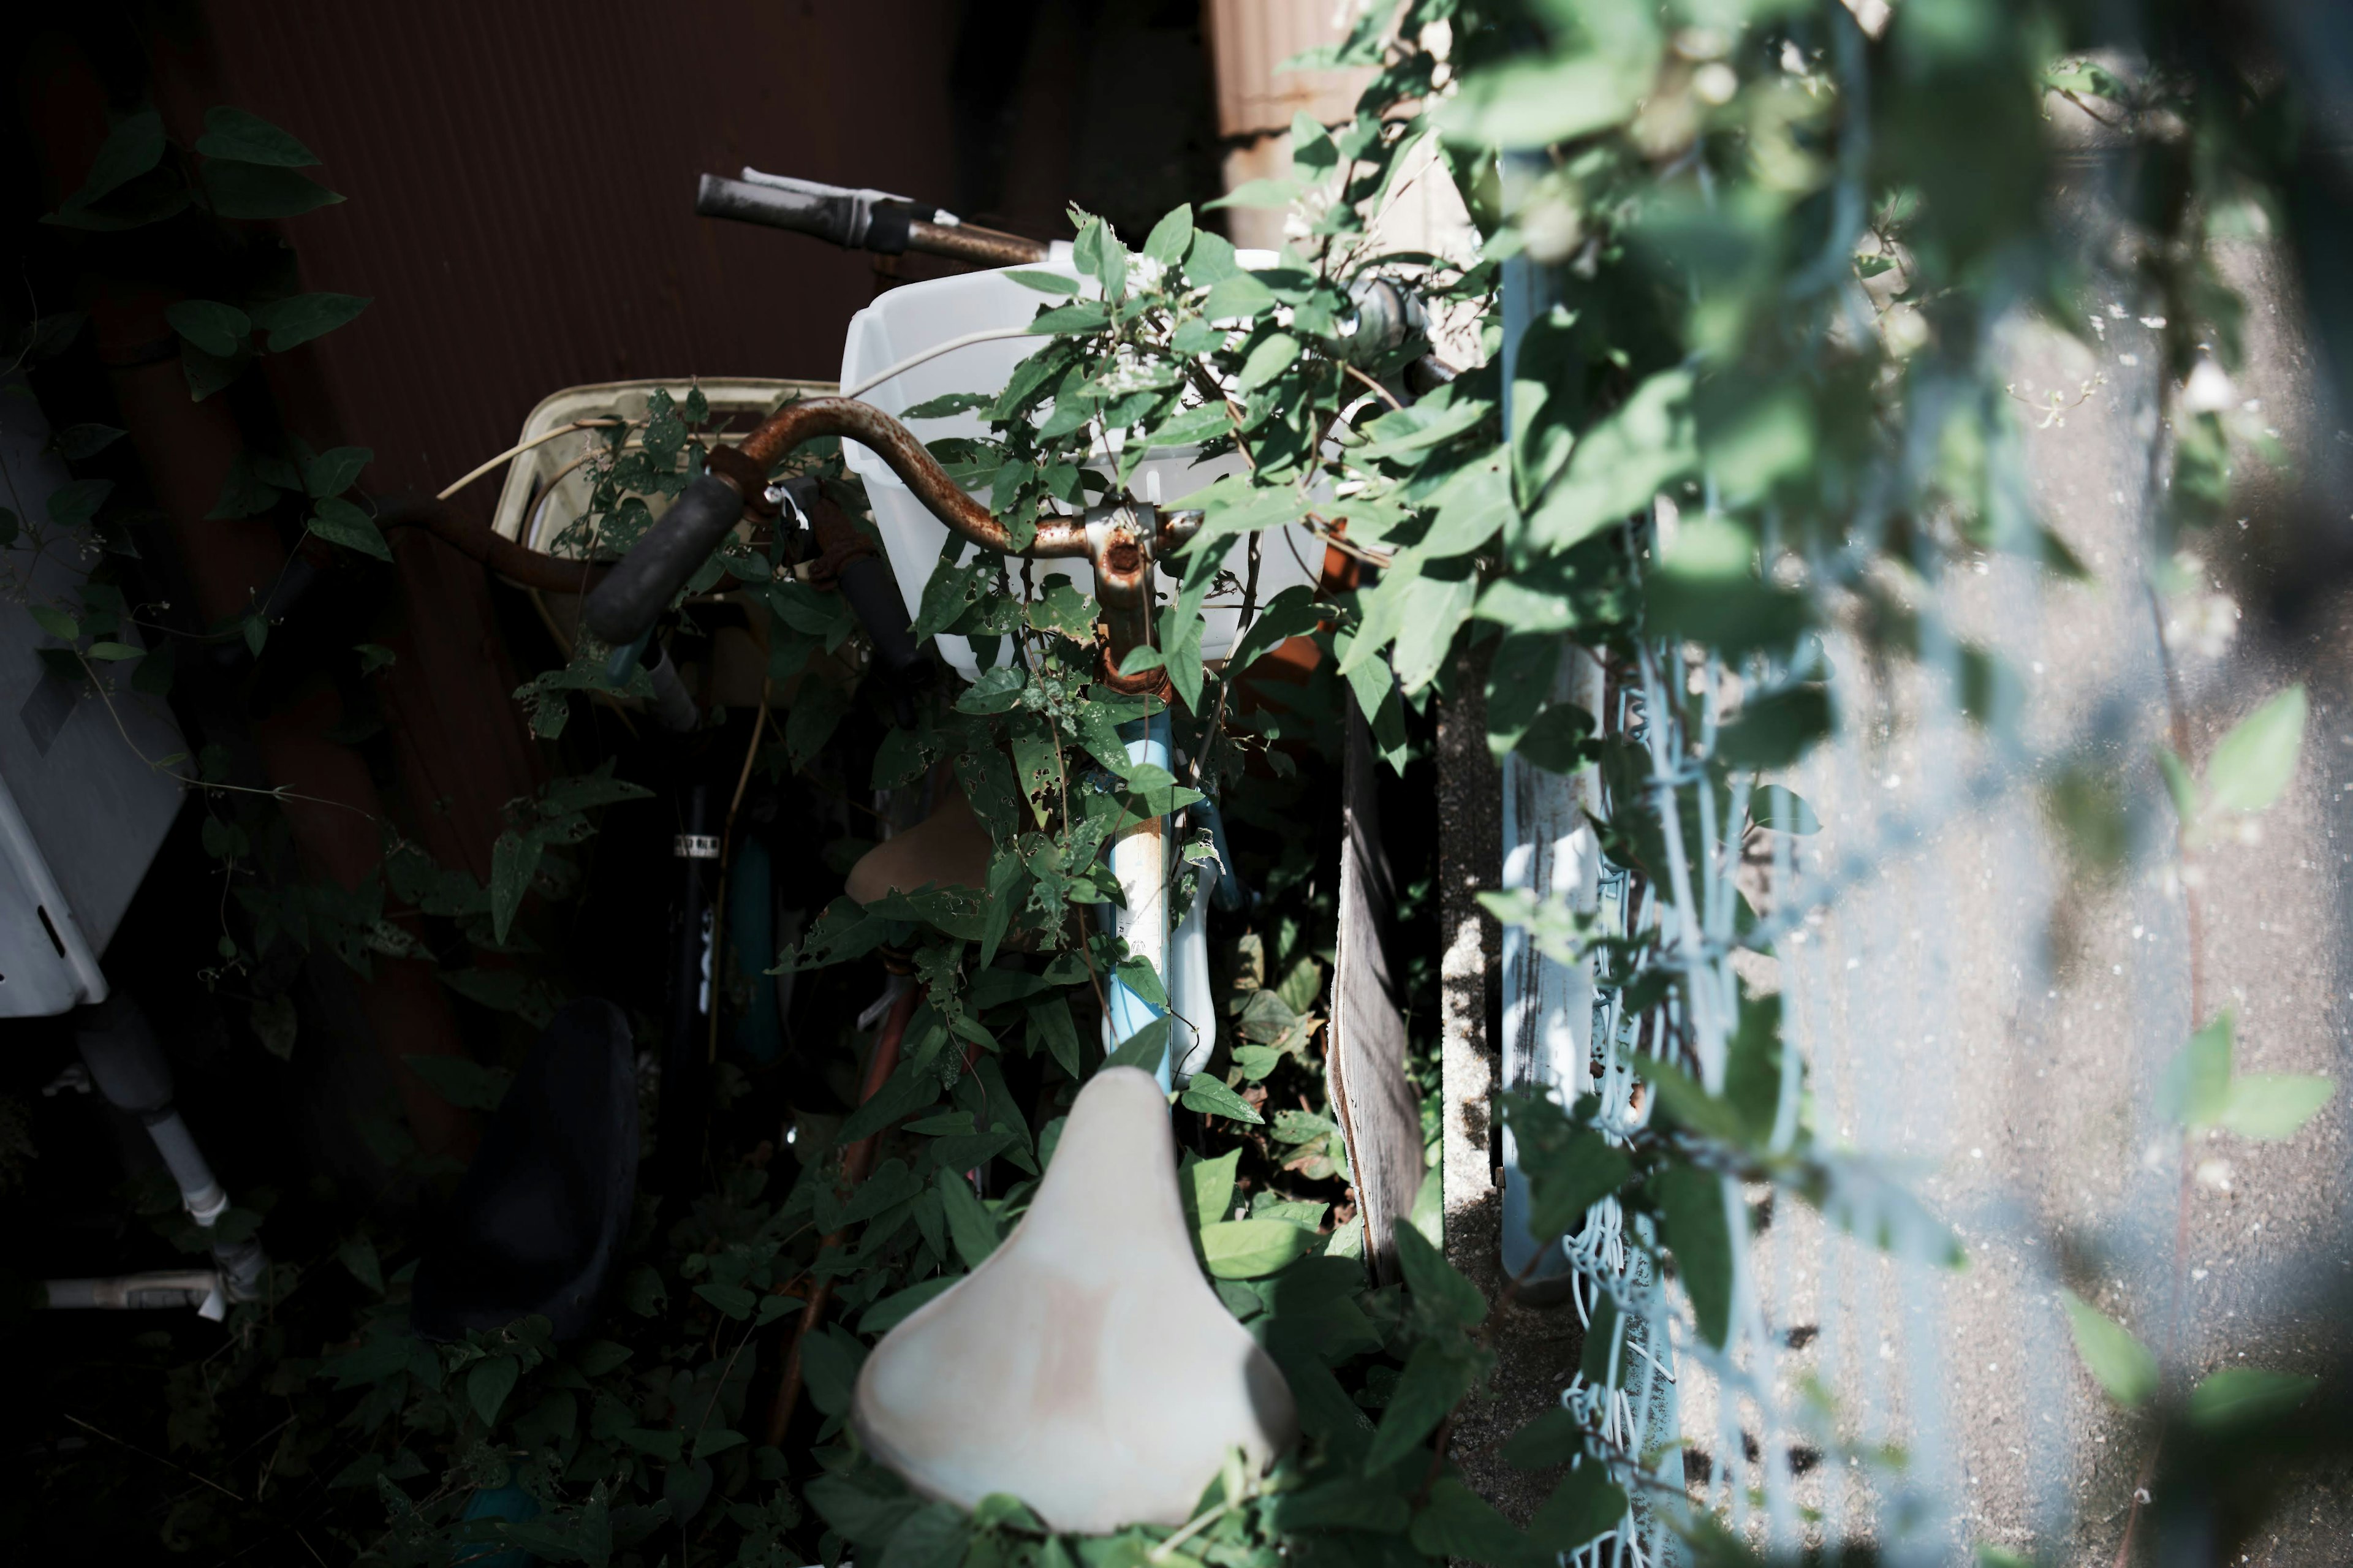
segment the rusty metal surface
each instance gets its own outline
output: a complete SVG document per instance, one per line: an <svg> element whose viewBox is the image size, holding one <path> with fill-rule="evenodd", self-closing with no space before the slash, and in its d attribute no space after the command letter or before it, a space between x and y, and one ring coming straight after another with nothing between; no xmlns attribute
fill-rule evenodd
<svg viewBox="0 0 2353 1568"><path fill-rule="evenodd" d="M528 549L481 523L454 515L446 503L396 504L379 515L385 528L418 527L516 585L549 592L577 595L591 590L609 568Z"/></svg>
<svg viewBox="0 0 2353 1568"><path fill-rule="evenodd" d="M1046 243L987 228L969 226L947 226L918 219L909 224L908 249L990 268L1025 265L1049 260L1051 249Z"/></svg>
<svg viewBox="0 0 2353 1568"><path fill-rule="evenodd" d="M1041 559L1083 557L1089 552L1084 525L1077 519L1043 519L1029 549L1016 552L1007 530L982 503L960 488L910 430L877 407L853 399L823 396L791 405L771 416L741 443L743 451L764 469L801 444L826 436L856 440L878 454L934 516L986 550Z"/></svg>
<svg viewBox="0 0 2353 1568"><path fill-rule="evenodd" d="M693 216L696 172L786 157L813 178L920 191L948 189L954 153L941 94L901 89L879 110L874 67L904 86L944 80L958 10L949 0L890 0L852 7L689 0L651 12L606 0L512 0L492 6L429 0L393 7L244 5L206 5L226 99L291 129L325 161L318 174L349 201L292 223L303 288L371 296L365 315L309 347L349 437L377 454L364 481L377 493L430 493L512 440L524 416L552 387L649 374L820 373L837 362L846 320L872 295L871 258ZM462 516L488 507L486 491L460 498Z"/></svg>

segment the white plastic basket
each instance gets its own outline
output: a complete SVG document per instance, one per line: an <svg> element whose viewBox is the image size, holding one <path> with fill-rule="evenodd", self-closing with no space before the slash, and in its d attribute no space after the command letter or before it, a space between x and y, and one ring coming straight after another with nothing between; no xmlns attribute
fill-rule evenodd
<svg viewBox="0 0 2353 1568"><path fill-rule="evenodd" d="M1049 297L1008 279L1003 271L982 271L897 286L851 318L839 383L846 388L942 342L982 330L1021 326ZM846 463L864 482L894 575L913 619L948 532L872 451L846 441ZM948 393L997 394L1021 361L1050 339L1005 338L966 345L934 358L870 389L863 399L892 415ZM1261 547L1257 602L1261 605L1287 586L1314 584L1325 547L1304 525L1291 525L1280 538L1271 531ZM1155 477L1162 504L1177 506L1184 496L1243 466L1235 453L1197 464L1189 448L1171 448L1147 455L1134 482L1138 494L1148 496ZM1206 607L1201 654L1211 661L1224 656L1236 642L1241 603L1238 594L1213 599ZM980 414L913 421L914 433L925 441L987 434ZM1059 573L1091 592L1092 574L1082 559L1036 562L1029 574L1034 589ZM943 658L967 681L977 678L978 663L968 639L945 636L936 638ZM1226 561L1237 581L1247 572L1248 540L1238 537ZM1155 573L1155 590L1163 600L1174 595L1174 580ZM1070 264L1058 262L1034 268L1080 277Z"/></svg>

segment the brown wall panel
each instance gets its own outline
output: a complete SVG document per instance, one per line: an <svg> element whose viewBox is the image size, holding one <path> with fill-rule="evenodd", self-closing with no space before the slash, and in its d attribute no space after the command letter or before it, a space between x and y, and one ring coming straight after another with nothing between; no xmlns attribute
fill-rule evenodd
<svg viewBox="0 0 2353 1568"><path fill-rule="evenodd" d="M694 176L753 165L946 200L955 170L944 87L959 7L946 0L779 5L701 0L651 6L528 0L405 0L394 5L221 4L206 8L227 97L296 132L325 161L320 174L349 201L289 222L305 288L370 295L375 303L355 322L314 345L343 437L375 449L366 487L381 493L433 491L512 440L531 405L559 386L605 379L689 374L831 377L848 319L874 291L869 259L803 237L695 217ZM485 516L495 487L484 482L464 498L469 511Z"/></svg>

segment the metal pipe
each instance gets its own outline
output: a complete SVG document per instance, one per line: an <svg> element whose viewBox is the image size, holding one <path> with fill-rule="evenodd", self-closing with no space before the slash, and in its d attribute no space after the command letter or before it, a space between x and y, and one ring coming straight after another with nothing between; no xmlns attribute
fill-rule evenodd
<svg viewBox="0 0 2353 1568"><path fill-rule="evenodd" d="M1108 862L1123 895L1124 904L1110 910L1113 928L1131 955L1147 959L1166 987L1169 973L1167 817L1155 815L1120 829L1108 846ZM1115 976L1110 979L1105 1018L1107 1053L1163 1016L1164 1010L1148 1003ZM1170 721L1165 705L1145 717L1119 726L1131 765L1171 766ZM1171 1088L1176 1041L1172 1037L1155 1071L1163 1090Z"/></svg>
<svg viewBox="0 0 2353 1568"><path fill-rule="evenodd" d="M980 501L962 489L906 426L871 405L845 398L820 396L787 405L752 432L741 445L741 451L765 469L805 442L830 436L857 441L871 449L940 521L984 549L1038 559L1083 558L1089 553L1084 522L1075 518L1041 518L1032 544L1016 552L1010 533Z"/></svg>
<svg viewBox="0 0 2353 1568"><path fill-rule="evenodd" d="M147 1310L195 1308L199 1310L223 1295L219 1276L213 1270L168 1270L122 1276L51 1279L45 1281L46 1307L54 1310L88 1309Z"/></svg>
<svg viewBox="0 0 2353 1568"><path fill-rule="evenodd" d="M918 219L910 220L906 248L991 268L1048 262L1053 251L1050 244L998 231L962 225L947 226Z"/></svg>
<svg viewBox="0 0 2353 1568"><path fill-rule="evenodd" d="M1121 670L1131 651L1150 645L1152 600L1149 584L1152 563L1147 523L1126 509L1116 509L1090 521L1091 554L1104 636L1103 679L1113 689L1130 694L1166 694L1168 683L1165 670L1157 668L1128 676Z"/></svg>
<svg viewBox="0 0 2353 1568"><path fill-rule="evenodd" d="M529 548L481 524L462 520L437 502L406 504L395 502L377 519L384 529L406 526L423 528L496 574L519 586L576 595L592 590L610 569L607 564L553 555Z"/></svg>
<svg viewBox="0 0 2353 1568"><path fill-rule="evenodd" d="M915 251L988 268L1039 263L1051 258L1051 247L1045 242L960 223L953 216L909 198L874 190L836 187L745 168L741 180L704 174L700 179L695 208L699 216L744 222L807 235L843 247L890 256Z"/></svg>
<svg viewBox="0 0 2353 1568"><path fill-rule="evenodd" d="M808 1337L818 1330L828 1306L834 1280L829 1277L816 1280L794 1333L766 1416L765 1434L768 1447L781 1447L803 1384L802 1349ZM877 1095L899 1067L904 1034L925 989L910 984L896 998L880 1031L864 1076L859 1103L861 1108ZM845 1149L840 1165L843 1183L852 1190L861 1184L872 1168L882 1131L879 1130ZM843 1245L848 1231L835 1231L821 1239L819 1252Z"/></svg>

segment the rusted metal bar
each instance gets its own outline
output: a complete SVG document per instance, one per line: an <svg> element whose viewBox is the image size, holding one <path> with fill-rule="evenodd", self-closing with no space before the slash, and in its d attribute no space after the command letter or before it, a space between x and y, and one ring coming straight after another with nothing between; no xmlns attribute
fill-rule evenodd
<svg viewBox="0 0 2353 1568"><path fill-rule="evenodd" d="M845 398L820 396L787 405L752 432L740 446L764 470L802 443L828 436L856 440L875 452L940 521L986 550L1039 558L1084 558L1088 553L1086 531L1080 519L1042 519L1030 547L1016 552L1008 531L982 503L963 490L907 426L870 404Z"/></svg>
<svg viewBox="0 0 2353 1568"><path fill-rule="evenodd" d="M1168 683L1165 669L1158 668L1126 675L1120 668L1133 649L1150 645L1152 601L1150 587L1154 542L1150 514L1121 508L1092 530L1096 595L1102 612L1103 681L1114 690L1129 694L1168 695Z"/></svg>
<svg viewBox="0 0 2353 1568"><path fill-rule="evenodd" d="M814 1281L810 1296L797 1321L766 1416L765 1440L769 1447L780 1447L802 1388L803 1345L820 1325L833 1292L830 1278ZM880 1032L862 1082L859 1103L862 1107L877 1094L898 1068L904 1034L924 988L913 984L897 998ZM847 1185L855 1190L871 1171L883 1131L880 1130L850 1145L843 1153L840 1172ZM818 1258L847 1241L847 1231L836 1231L823 1237Z"/></svg>
<svg viewBox="0 0 2353 1568"><path fill-rule="evenodd" d="M1030 265L1048 261L1052 254L1049 244L1002 232L966 225L946 226L917 219L908 225L907 249L992 268Z"/></svg>
<svg viewBox="0 0 2353 1568"><path fill-rule="evenodd" d="M554 555L532 550L486 526L457 517L439 503L389 506L378 521L386 528L407 526L422 528L499 575L519 586L576 595L592 590L610 569L608 564Z"/></svg>

